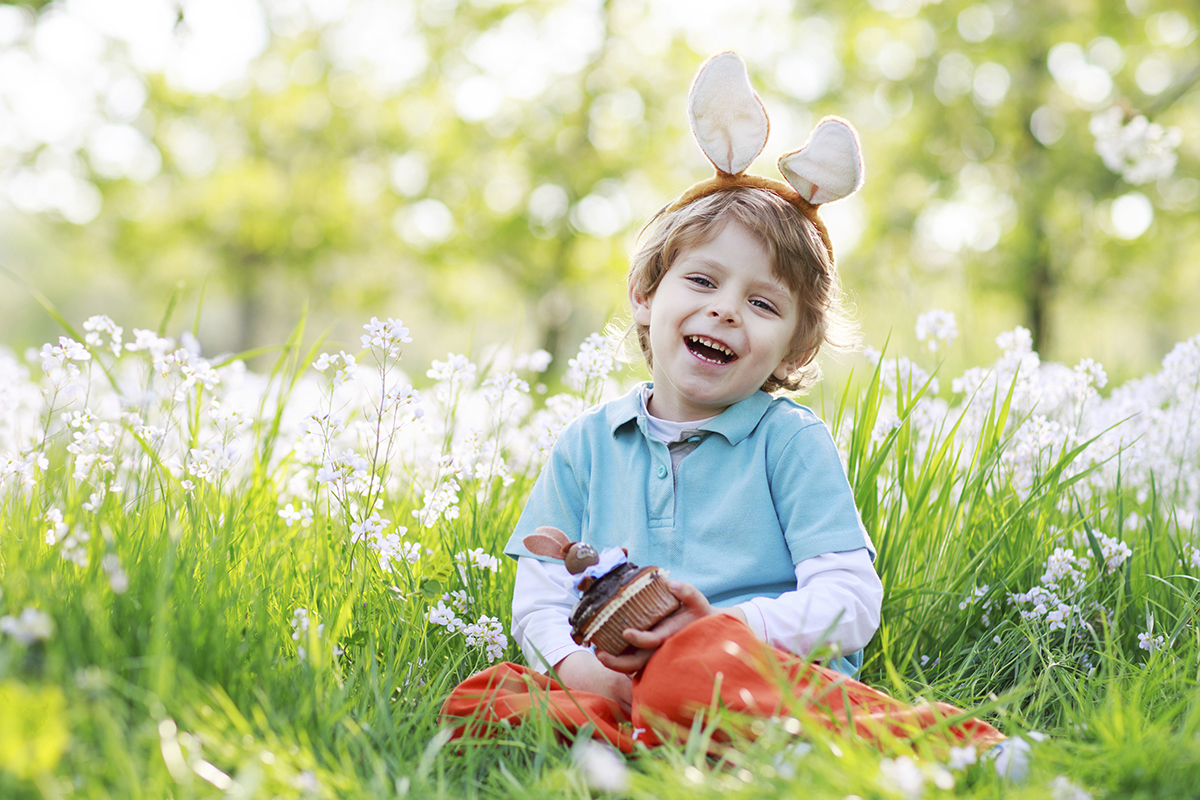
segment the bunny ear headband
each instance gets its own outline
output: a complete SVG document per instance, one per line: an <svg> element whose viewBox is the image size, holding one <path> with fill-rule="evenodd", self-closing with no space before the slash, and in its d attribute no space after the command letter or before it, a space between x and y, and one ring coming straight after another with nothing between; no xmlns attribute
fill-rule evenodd
<svg viewBox="0 0 1200 800"><path fill-rule="evenodd" d="M689 102L689 119L694 134L701 148L717 171L714 177L694 185L668 207L667 212L675 211L701 197L737 186L757 187L773 192L800 210L816 227L832 259L833 253L829 234L818 214L818 207L827 202L844 198L858 190L863 182L863 165L857 133L849 123L837 117L825 117L817 126L803 147L779 158L778 167L786 182L744 173L765 147L769 129L768 117L759 96L753 91L744 62L735 52L722 52L708 59L701 67L691 87Z"/></svg>

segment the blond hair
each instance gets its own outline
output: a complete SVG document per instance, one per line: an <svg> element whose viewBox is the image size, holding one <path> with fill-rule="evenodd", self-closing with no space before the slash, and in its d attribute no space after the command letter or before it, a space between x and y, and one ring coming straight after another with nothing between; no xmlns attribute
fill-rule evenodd
<svg viewBox="0 0 1200 800"><path fill-rule="evenodd" d="M698 198L677 209L663 208L642 229L628 275L628 287L637 297L651 297L665 274L682 252L713 240L731 220L740 223L765 246L774 276L790 288L798 303L798 321L790 352L801 355L800 365L782 380L770 374L761 389L768 392L806 390L819 380L821 373L815 358L822 347L848 351L858 344L858 327L845 307L840 279L830 253L813 223L799 209L773 192L757 187L734 186ZM628 332L635 332L648 368L654 368L648 326L634 323Z"/></svg>

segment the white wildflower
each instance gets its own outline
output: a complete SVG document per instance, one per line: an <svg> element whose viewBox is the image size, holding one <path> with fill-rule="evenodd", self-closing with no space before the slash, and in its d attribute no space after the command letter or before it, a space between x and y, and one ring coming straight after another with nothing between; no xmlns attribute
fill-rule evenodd
<svg viewBox="0 0 1200 800"><path fill-rule="evenodd" d="M1155 636L1148 632L1143 632L1138 634L1139 648L1145 650L1149 653L1153 654L1165 646L1165 637L1161 635Z"/></svg>
<svg viewBox="0 0 1200 800"><path fill-rule="evenodd" d="M323 352L312 366L319 372L324 373L331 367L336 369L333 381L333 388L338 388L352 381L356 375L358 367L354 356L341 351L337 354L330 355Z"/></svg>
<svg viewBox="0 0 1200 800"><path fill-rule="evenodd" d="M431 608L427 611L425 616L428 622L445 627L452 632L459 630L463 627L463 623L458 617L453 609L446 606L445 601L439 600L437 606Z"/></svg>
<svg viewBox="0 0 1200 800"><path fill-rule="evenodd" d="M965 610L968 605L974 605L978 600L986 595L989 589L989 585L985 584L981 586L974 587L970 595L963 601L959 605L960 610Z"/></svg>
<svg viewBox="0 0 1200 800"><path fill-rule="evenodd" d="M341 453L329 455L317 472L316 479L319 484L329 484L331 489L340 495L365 493L372 485L372 478L366 458L351 450L347 450Z"/></svg>
<svg viewBox="0 0 1200 800"><path fill-rule="evenodd" d="M442 595L441 602L449 603L456 613L461 614L466 614L471 606L474 602L474 598L468 594L465 590L453 590Z"/></svg>
<svg viewBox="0 0 1200 800"><path fill-rule="evenodd" d="M19 478L21 485L28 489L36 486L36 469L45 470L49 465L48 457L39 452L22 456L12 453L0 453L0 485L11 477Z"/></svg>
<svg viewBox="0 0 1200 800"><path fill-rule="evenodd" d="M366 546L378 553L380 569L386 572L392 572L393 562L401 562L414 563L420 558L421 552L420 546L415 543L403 542L400 538L407 534L407 527L399 526L391 533L384 533L391 521L380 517L376 511L371 517L359 523L352 523L350 527L352 535L351 544L363 541Z"/></svg>
<svg viewBox="0 0 1200 800"><path fill-rule="evenodd" d="M25 607L18 617L6 616L0 618L0 633L13 637L25 645L29 645L35 642L48 640L54 634L54 624L49 615L33 607Z"/></svg>
<svg viewBox="0 0 1200 800"><path fill-rule="evenodd" d="M987 757L993 759L995 769L998 775L1008 778L1016 782L1021 782L1027 777L1032 757L1032 746L1029 739L1038 742L1043 740L1044 736L1040 732L1032 731L1027 734L1028 739L1021 736L1013 736L999 743L986 753Z"/></svg>
<svg viewBox="0 0 1200 800"><path fill-rule="evenodd" d="M545 463L561 431L571 422L580 416L587 408L585 401L577 395L564 393L555 395L547 399L544 408L534 413L526 427L527 435L532 442L529 466L534 467Z"/></svg>
<svg viewBox="0 0 1200 800"><path fill-rule="evenodd" d="M89 498L86 502L82 503L82 508L87 511L94 513L100 509L108 492L108 488L106 484L102 483L97 486L96 490L89 494Z"/></svg>
<svg viewBox="0 0 1200 800"><path fill-rule="evenodd" d="M542 373L547 370L552 360L552 355L547 351L542 348L531 353L518 355L514 362L514 369L519 370L527 370L537 373Z"/></svg>
<svg viewBox="0 0 1200 800"><path fill-rule="evenodd" d="M1053 800L1092 800L1092 796L1090 792L1075 784L1064 775L1059 775L1052 780L1049 785L1052 793Z"/></svg>
<svg viewBox="0 0 1200 800"><path fill-rule="evenodd" d="M369 545L379 552L379 564L382 571L391 572L393 567L393 562L400 562L415 563L421 556L421 548L419 544L414 542L403 542L400 538L407 533L407 528L399 526L393 532L380 536Z"/></svg>
<svg viewBox="0 0 1200 800"><path fill-rule="evenodd" d="M968 767L977 763L977 754L975 745L969 745L965 747L951 746L949 754L948 768L954 770L964 770Z"/></svg>
<svg viewBox="0 0 1200 800"><path fill-rule="evenodd" d="M441 519L450 520L459 518L458 494L461 488L458 482L452 478L447 478L432 489L425 490L423 498L423 507L418 510L414 509L412 514L419 519L423 527L432 527Z"/></svg>
<svg viewBox="0 0 1200 800"><path fill-rule="evenodd" d="M380 414L399 414L408 408L412 408L411 413L414 418L421 418L424 414L424 410L421 405L420 393L409 384L393 383L383 394L379 409Z"/></svg>
<svg viewBox="0 0 1200 800"><path fill-rule="evenodd" d="M294 777L292 783L293 787L306 795L318 795L323 788L321 783L312 770L303 770Z"/></svg>
<svg viewBox="0 0 1200 800"><path fill-rule="evenodd" d="M466 356L449 353L446 361L432 360L431 367L425 375L437 381L445 381L469 386L473 384L477 369L476 365L470 362Z"/></svg>
<svg viewBox="0 0 1200 800"><path fill-rule="evenodd" d="M1174 172L1177 162L1176 150L1182 142L1182 131L1176 127L1164 128L1161 124L1150 122L1143 114L1126 121L1124 109L1115 105L1093 116L1089 124L1089 130L1095 138L1095 151L1102 159L1106 167L1132 184L1143 184L1169 176Z"/></svg>
<svg viewBox="0 0 1200 800"><path fill-rule="evenodd" d="M1109 537L1102 533L1096 533L1097 540L1100 545L1102 554L1105 560L1104 565L1107 574L1111 574L1120 568L1125 561L1132 555L1132 550L1125 542Z"/></svg>
<svg viewBox="0 0 1200 800"><path fill-rule="evenodd" d="M491 377L484 381L482 385L484 400L492 407L494 415L501 420L507 419L511 412L515 410L521 398L529 393L529 384L512 372L504 372Z"/></svg>
<svg viewBox="0 0 1200 800"><path fill-rule="evenodd" d="M498 571L501 563L499 558L486 553L482 548L476 548L471 550L459 553L454 556L455 560L459 563L489 570L494 573Z"/></svg>
<svg viewBox="0 0 1200 800"><path fill-rule="evenodd" d="M161 358L174 347L174 339L160 337L153 331L135 328L133 330L135 341L125 345L125 349L130 352L148 351L153 359Z"/></svg>
<svg viewBox="0 0 1200 800"><path fill-rule="evenodd" d="M110 587L115 594L122 594L126 592L129 586L129 579L127 574L121 565L120 560L116 553L109 552L104 556L101 563L109 581Z"/></svg>
<svg viewBox="0 0 1200 800"><path fill-rule="evenodd" d="M1032 353L1032 333L1021 325L1012 330L999 334L995 340L996 345L1000 348L1006 358Z"/></svg>
<svg viewBox="0 0 1200 800"><path fill-rule="evenodd" d="M55 387L63 389L80 378L81 372L76 362L83 362L91 360L91 355L84 345L66 336L60 336L58 345L44 344L39 354L43 371Z"/></svg>
<svg viewBox="0 0 1200 800"><path fill-rule="evenodd" d="M109 336L109 347L114 356L120 357L122 350L122 339L123 329L115 324L110 318L104 315L97 315L89 318L83 322L83 329L88 332L85 338L85 342L89 347L99 348L103 343L100 334L105 333Z"/></svg>
<svg viewBox="0 0 1200 800"><path fill-rule="evenodd" d="M412 342L408 328L403 326L402 321L390 318L384 323L373 316L369 322L362 327L368 332L361 337L361 341L364 348L370 348L375 354L377 358L399 358L401 354L401 344Z"/></svg>
<svg viewBox="0 0 1200 800"><path fill-rule="evenodd" d="M925 775L915 760L908 756L900 756L895 759L885 758L880 761L880 775L879 782L886 789L894 792L909 800L915 800L923 793L925 782Z"/></svg>
<svg viewBox="0 0 1200 800"><path fill-rule="evenodd" d="M248 414L242 409L226 405L214 399L209 403L208 414L210 418L222 433L227 434L246 424L248 420Z"/></svg>
<svg viewBox="0 0 1200 800"><path fill-rule="evenodd" d="M1073 550L1068 548L1057 547L1047 560L1041 580L1042 584L1053 589L1065 584L1072 585L1080 582L1087 567L1087 562L1080 558L1076 557Z"/></svg>
<svg viewBox="0 0 1200 800"><path fill-rule="evenodd" d="M96 418L90 409L85 408L62 414L63 422L71 428L83 428L90 429Z"/></svg>
<svg viewBox="0 0 1200 800"><path fill-rule="evenodd" d="M931 353L950 346L957 337L958 333L955 315L950 311L939 309L932 309L919 316L916 321L915 330L918 342L924 343Z"/></svg>
<svg viewBox="0 0 1200 800"><path fill-rule="evenodd" d="M58 345L44 344L40 354L43 370L48 373L54 369L64 367L68 361L89 361L92 357L86 347L81 343L65 336L59 336Z"/></svg>
<svg viewBox="0 0 1200 800"><path fill-rule="evenodd" d="M112 457L118 437L118 430L107 421L92 425L90 419L80 420L81 428L72 432L72 440L66 449L72 455L74 467L73 477L79 480L86 480L94 467L99 467L102 472L113 472L116 466Z"/></svg>
<svg viewBox="0 0 1200 800"><path fill-rule="evenodd" d="M310 620L308 614L308 610L304 608L298 608L294 610L292 619L290 623L293 629L292 638L294 641L298 641L302 634L306 633L310 626Z"/></svg>
<svg viewBox="0 0 1200 800"><path fill-rule="evenodd" d="M1024 593L1013 593L1009 595L1009 602L1016 604L1021 618L1028 621L1045 621L1051 630L1065 629L1072 621L1080 618L1082 611L1079 606L1066 602L1048 587L1036 586Z"/></svg>
<svg viewBox="0 0 1200 800"><path fill-rule="evenodd" d="M481 616L478 621L464 626L462 630L469 647L476 647L484 649L489 663L501 658L508 643L503 626L497 618L485 616Z"/></svg>
<svg viewBox="0 0 1200 800"><path fill-rule="evenodd" d="M187 466L188 473L195 477L210 483L218 483L240 458L238 446L230 445L212 444L202 449L190 448Z"/></svg>
<svg viewBox="0 0 1200 800"><path fill-rule="evenodd" d="M1107 375L1102 365L1090 358L1084 358L1073 368L1073 372L1079 377L1080 381L1083 385L1097 389L1103 388L1107 383Z"/></svg>
<svg viewBox="0 0 1200 800"><path fill-rule="evenodd" d="M62 510L52 507L47 510L44 518L51 526L47 531L45 535L45 541L47 545L54 546L66 535L70 528L64 521Z"/></svg>
<svg viewBox="0 0 1200 800"><path fill-rule="evenodd" d="M172 379L174 388L172 397L176 402L184 401L193 388L200 387L210 391L220 383L220 375L210 362L188 348L179 348L172 353L153 356L153 366L159 377Z"/></svg>
<svg viewBox="0 0 1200 800"><path fill-rule="evenodd" d="M568 361L568 369L564 379L568 386L580 392L588 391L588 387L604 381L616 365L616 343L598 333L591 333L581 345L578 354Z"/></svg>
<svg viewBox="0 0 1200 800"><path fill-rule="evenodd" d="M361 540L377 538L381 535L383 530L392 521L381 518L378 512L374 512L370 517L360 522L350 524L351 535L351 544L354 544Z"/></svg>
<svg viewBox="0 0 1200 800"><path fill-rule="evenodd" d="M60 557L80 568L86 568L89 562L88 553L88 546L91 536L89 532L80 528L76 529L64 538L59 548Z"/></svg>
<svg viewBox="0 0 1200 800"><path fill-rule="evenodd" d="M629 787L628 767L622 755L611 746L588 738L580 738L572 748L572 762L588 786L595 792L610 793L624 793Z"/></svg>
<svg viewBox="0 0 1200 800"><path fill-rule="evenodd" d="M278 514L286 523L288 527L292 527L293 524L299 522L302 527L308 527L312 524L313 516L313 511L304 501L300 509L296 509L293 503L288 503L284 508L279 510Z"/></svg>
<svg viewBox="0 0 1200 800"><path fill-rule="evenodd" d="M309 640L311 629L315 634L316 639L322 639L325 627L324 623L317 624L316 628L312 630L312 616L306 608L296 608L290 623L293 630L292 635L293 641L297 642L297 654L300 660L305 660L307 656L307 649L299 642ZM332 649L332 654L336 656L343 652L341 648L335 645Z"/></svg>

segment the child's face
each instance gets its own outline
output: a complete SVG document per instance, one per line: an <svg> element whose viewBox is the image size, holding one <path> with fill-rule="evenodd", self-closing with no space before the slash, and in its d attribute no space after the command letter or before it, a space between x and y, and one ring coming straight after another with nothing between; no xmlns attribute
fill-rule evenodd
<svg viewBox="0 0 1200 800"><path fill-rule="evenodd" d="M689 421L713 416L757 391L772 374L782 379L800 363L791 349L798 322L798 304L791 290L773 274L768 255L761 242L741 224L730 220L714 239L680 253L651 296L641 297L629 292L636 323L648 326L653 363L654 390L649 409L652 415L668 420Z"/></svg>

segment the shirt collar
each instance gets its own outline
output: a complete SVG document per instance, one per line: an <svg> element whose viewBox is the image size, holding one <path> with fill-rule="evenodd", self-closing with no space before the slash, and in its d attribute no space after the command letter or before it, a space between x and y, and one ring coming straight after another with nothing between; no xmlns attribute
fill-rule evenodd
<svg viewBox="0 0 1200 800"><path fill-rule="evenodd" d="M769 394L761 390L731 406L715 418L698 428L720 434L735 446L752 432L765 414L774 398ZM626 423L637 420L642 416L640 398L643 387L651 384L639 384L624 396L609 403L606 410L607 421L613 435ZM639 429L644 430L644 421L639 421Z"/></svg>

